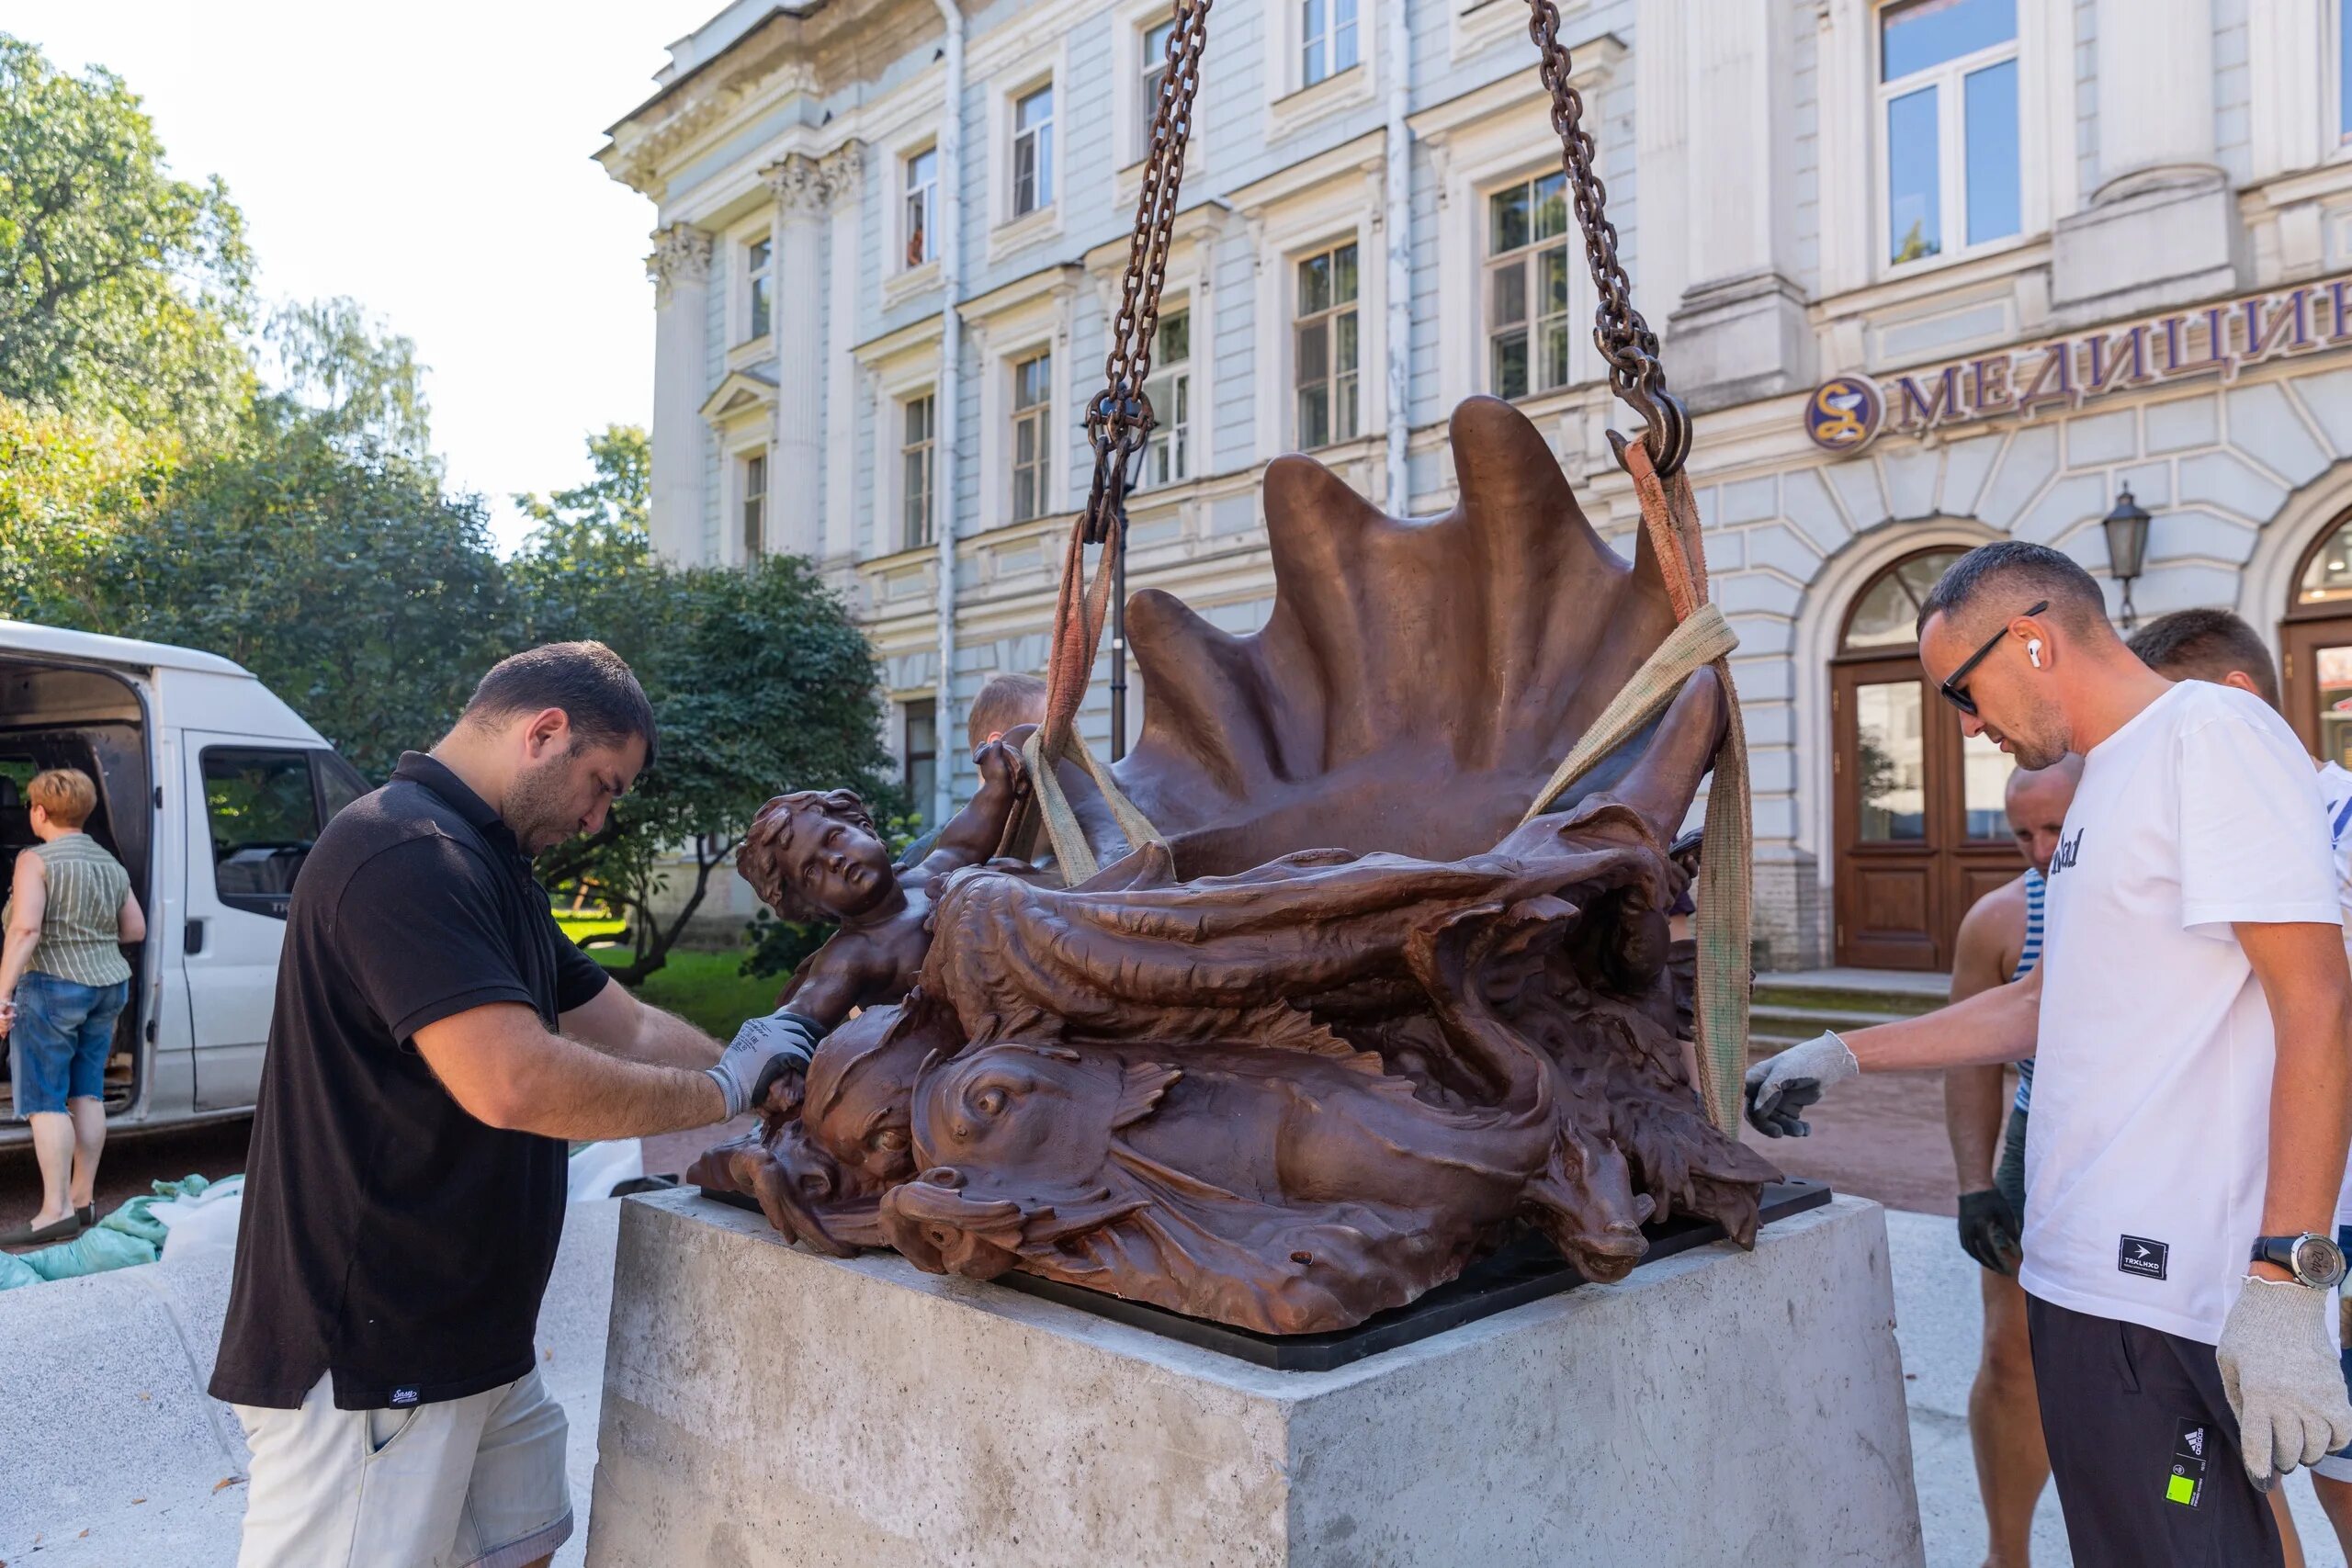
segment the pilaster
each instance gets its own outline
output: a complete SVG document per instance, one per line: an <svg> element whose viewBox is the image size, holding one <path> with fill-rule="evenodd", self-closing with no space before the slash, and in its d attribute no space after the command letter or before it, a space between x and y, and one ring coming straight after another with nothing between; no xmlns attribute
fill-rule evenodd
<svg viewBox="0 0 2352 1568"><path fill-rule="evenodd" d="M655 288L656 317L655 376L649 529L654 549L669 560L699 563L703 553L704 477L700 461L704 432L698 411L707 391L705 334L712 239L708 233L681 223L656 231L645 268Z"/></svg>

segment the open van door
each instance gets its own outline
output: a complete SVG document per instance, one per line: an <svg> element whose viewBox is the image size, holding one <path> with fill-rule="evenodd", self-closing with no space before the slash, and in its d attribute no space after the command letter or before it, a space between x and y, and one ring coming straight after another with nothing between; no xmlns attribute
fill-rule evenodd
<svg viewBox="0 0 2352 1568"><path fill-rule="evenodd" d="M368 787L354 769L327 749L189 729L183 734L188 810L183 951L194 1043L195 1100L199 1111L232 1110L255 1102L274 1001L277 966L294 882L325 820Z"/></svg>

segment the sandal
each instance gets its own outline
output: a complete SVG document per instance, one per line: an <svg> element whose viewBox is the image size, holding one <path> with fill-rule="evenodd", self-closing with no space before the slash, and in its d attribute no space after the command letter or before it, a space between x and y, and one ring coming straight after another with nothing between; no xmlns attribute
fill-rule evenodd
<svg viewBox="0 0 2352 1568"><path fill-rule="evenodd" d="M0 1235L0 1247L8 1247L70 1240L78 1235L81 1227L77 1215L70 1212L64 1217L44 1225L27 1224Z"/></svg>

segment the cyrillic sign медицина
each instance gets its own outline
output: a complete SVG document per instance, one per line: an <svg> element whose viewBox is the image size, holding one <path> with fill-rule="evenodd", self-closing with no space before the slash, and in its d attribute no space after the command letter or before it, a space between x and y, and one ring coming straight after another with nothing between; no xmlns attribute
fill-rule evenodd
<svg viewBox="0 0 2352 1568"><path fill-rule="evenodd" d="M1807 433L1818 446L1838 455L1859 451L1883 431L1924 436L1951 425L2073 408L2120 390L2211 373L2228 380L2243 367L2319 348L2352 344L2352 276L2180 310L2119 328L2094 329L2061 338L1878 378L1854 372L1827 378L1807 400L1804 416Z"/></svg>

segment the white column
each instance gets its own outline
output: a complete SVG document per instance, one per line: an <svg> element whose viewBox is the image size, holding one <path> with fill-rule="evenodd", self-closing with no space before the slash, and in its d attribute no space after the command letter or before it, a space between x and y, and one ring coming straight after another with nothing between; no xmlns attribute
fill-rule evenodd
<svg viewBox="0 0 2352 1568"><path fill-rule="evenodd" d="M820 536L821 378L815 372L821 356L824 294L820 285L830 181L818 161L795 153L763 173L777 202L776 232L772 275L773 319L777 377L774 456L770 465L768 531L772 547L795 554L814 554Z"/></svg>
<svg viewBox="0 0 2352 1568"><path fill-rule="evenodd" d="M2233 252L2238 217L2226 175L2215 162L2213 0L2097 0L2096 73L2098 170L2089 207L2053 226L2052 295L2056 323L2061 326L2171 305L2230 291L2238 282Z"/></svg>
<svg viewBox="0 0 2352 1568"><path fill-rule="evenodd" d="M853 350L859 338L857 304L862 209L864 143L852 141L823 160L831 198L829 216L830 273L826 321L824 516L820 536L811 538L811 555L822 562L848 558L854 551L855 444L858 371Z"/></svg>
<svg viewBox="0 0 2352 1568"><path fill-rule="evenodd" d="M1673 382L1695 409L1717 407L1811 385L1813 344L1794 259L1794 184L1792 152L1797 140L1789 43L1782 9L1771 0L1719 0L1708 8L1705 26L1686 28L1680 58L1687 71L1688 143L1698 154L1688 159L1687 211L1699 219L1685 224L1690 283L1672 321L1678 346ZM1652 49L1650 67L1673 66Z"/></svg>
<svg viewBox="0 0 2352 1568"><path fill-rule="evenodd" d="M2157 169L2211 169L2215 153L2213 0L2098 0L2096 49L2098 174L2096 199L2108 199L2114 183ZM2307 44L2316 52L2316 35Z"/></svg>
<svg viewBox="0 0 2352 1568"><path fill-rule="evenodd" d="M2319 43L2327 36L2320 0L2259 0L2247 13L2252 175L2256 181L2317 164L2325 156L2325 55Z"/></svg>
<svg viewBox="0 0 2352 1568"><path fill-rule="evenodd" d="M1679 64L1686 48L1685 0L1641 0L1636 9L1634 96L1637 178L1641 197L1638 294L1658 310L1671 310L1690 283L1688 80Z"/></svg>
<svg viewBox="0 0 2352 1568"><path fill-rule="evenodd" d="M712 242L708 234L682 223L654 232L654 249L647 261L647 272L655 286L657 317L650 462L650 532L654 549L668 559L691 565L702 562L704 509L700 405L708 392L706 358L707 298Z"/></svg>

